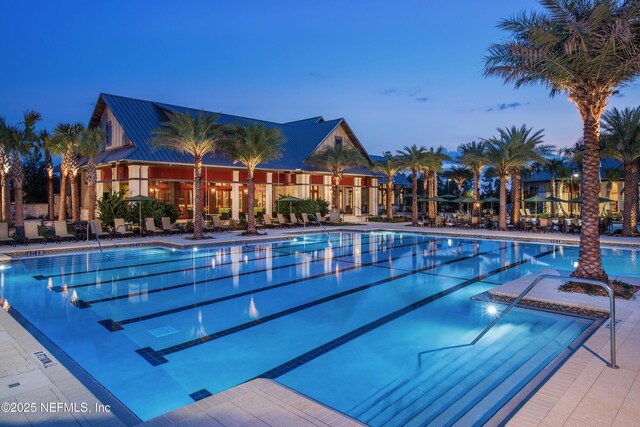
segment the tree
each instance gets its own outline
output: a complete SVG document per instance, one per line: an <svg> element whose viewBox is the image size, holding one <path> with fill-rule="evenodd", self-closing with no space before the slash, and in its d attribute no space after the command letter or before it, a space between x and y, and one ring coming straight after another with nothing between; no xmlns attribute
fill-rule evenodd
<svg viewBox="0 0 640 427"><path fill-rule="evenodd" d="M47 177L45 167L45 163L42 158L42 154L38 147L34 146L26 156L23 156L23 164L24 176L23 187L24 203L45 203L47 200Z"/></svg>
<svg viewBox="0 0 640 427"><path fill-rule="evenodd" d="M523 124L520 128L513 126L509 128L502 129L498 129L502 139L508 141L512 141L510 147L518 150L518 153L512 153L518 160L513 163L511 173L512 224L520 224L520 212L522 196L521 183L522 168L533 162L537 161L541 163L546 162L541 152L543 137L543 129L531 134L533 128L528 128ZM549 150L544 148L546 154Z"/></svg>
<svg viewBox="0 0 640 427"><path fill-rule="evenodd" d="M604 145L603 156L614 158L622 162L624 169L624 179L625 183L624 190L623 231L624 236L637 235L638 188L637 184L638 170L638 162L640 158L640 107L632 109L626 108L622 110L614 108L604 113L602 120L603 133L602 138Z"/></svg>
<svg viewBox="0 0 640 427"><path fill-rule="evenodd" d="M412 226L418 226L418 204L417 200L418 196L417 189L418 186L417 179L418 174L425 165L427 161L427 152L424 146L419 147L414 144L413 145L404 147L403 150L398 150L397 152L400 162L404 168L407 168L411 170L412 178Z"/></svg>
<svg viewBox="0 0 640 427"><path fill-rule="evenodd" d="M451 160L451 157L445 153L444 147L440 146L435 149L432 146L426 153L426 164L423 171L425 175L429 198L434 198L438 196L438 174L443 172L443 162L446 161ZM430 218L435 218L437 211L437 202L433 201L428 201L428 214Z"/></svg>
<svg viewBox="0 0 640 427"><path fill-rule="evenodd" d="M484 142L472 141L468 143L460 145L458 148L460 155L459 159L460 163L464 165L471 171L473 179L473 198L475 202L474 205L477 205L480 198L480 194L481 176L483 168L486 166L486 159L484 158L485 150L485 146ZM474 209L476 215L478 212L478 208Z"/></svg>
<svg viewBox="0 0 640 427"><path fill-rule="evenodd" d="M96 214L96 196L97 174L95 158L102 150L102 145L105 139L105 135L101 128L89 128L82 131L78 140L78 153L85 158L87 163L87 177L86 175L88 189L87 193L88 201L88 221L95 220Z"/></svg>
<svg viewBox="0 0 640 427"><path fill-rule="evenodd" d="M0 117L0 179L1 203L2 207L1 214L1 221L10 224L11 222L11 207L9 183L10 179L11 164L10 149L11 131L11 126L7 124L4 117Z"/></svg>
<svg viewBox="0 0 640 427"><path fill-rule="evenodd" d="M549 173L549 179L551 187L551 193L553 197L559 198L562 190L564 179L568 177L569 171L564 160L561 158L550 158L542 168ZM553 202L551 205L551 215L555 216L557 212L564 214L561 203L559 202ZM560 179L560 185L558 182Z"/></svg>
<svg viewBox="0 0 640 427"><path fill-rule="evenodd" d="M85 127L80 123L60 123L56 127L52 144L52 153L62 156L60 167L60 199L58 219L65 220L67 216L67 184L68 178L71 178L72 214L72 221L75 222L79 221L79 197L77 183L78 161L77 147L79 136Z"/></svg>
<svg viewBox="0 0 640 427"><path fill-rule="evenodd" d="M384 174L386 179L385 190L387 221L393 221L392 200L394 181L394 177L402 168L398 158L387 151L383 155L383 159L375 162L372 169Z"/></svg>
<svg viewBox="0 0 640 427"><path fill-rule="evenodd" d="M525 13L502 21L498 26L510 33L510 38L502 43L492 45L485 61L485 76L500 76L506 84L513 83L516 88L526 85L542 84L550 90L551 97L566 92L569 100L575 104L583 122L583 138L584 142L582 226L578 266L572 274L576 277L607 280L602 264L599 236L599 148L600 118L606 107L609 96L616 94L616 87L632 81L640 75L640 3L636 1L594 0L546 0L541 3L546 11Z"/></svg>
<svg viewBox="0 0 640 427"><path fill-rule="evenodd" d="M350 168L369 165L367 160L357 148L348 147L343 144L327 146L320 151L314 153L306 159L306 163L312 166L327 170L331 173L332 179L332 209L339 209L339 186L345 171Z"/></svg>
<svg viewBox="0 0 640 427"><path fill-rule="evenodd" d="M224 128L216 123L220 115L199 111L195 117L191 113L187 112L181 114L177 113L172 116L172 120L162 123L161 128L154 131L153 143L158 147L164 147L193 156L194 161L194 231L193 240L203 239L203 206L202 183L202 168L204 156L215 151L219 141L224 137Z"/></svg>
<svg viewBox="0 0 640 427"><path fill-rule="evenodd" d="M38 145L40 149L44 151L44 156L45 168L47 179L47 192L48 214L49 220L54 220L55 215L54 210L54 171L51 153L54 144L53 137L48 131L42 130L38 135Z"/></svg>
<svg viewBox="0 0 640 427"><path fill-rule="evenodd" d="M248 174L247 183L247 229L246 234L253 235L257 234L255 222L254 210L255 202L255 191L254 174L256 167L262 163L280 158L282 154L282 149L285 139L279 129L275 128L269 128L263 125L248 123L243 127L237 126L235 137L225 140L222 145L225 149L227 157L234 159L234 163L237 162L243 164L247 169Z"/></svg>
<svg viewBox="0 0 640 427"><path fill-rule="evenodd" d="M41 115L34 111L26 111L23 116L23 121L9 129L8 147L12 155L11 178L13 183L15 204L15 218L14 222L17 236L24 239L24 205L23 194L24 172L22 161L22 157L29 154L37 138L35 131L35 126L37 122L41 120Z"/></svg>

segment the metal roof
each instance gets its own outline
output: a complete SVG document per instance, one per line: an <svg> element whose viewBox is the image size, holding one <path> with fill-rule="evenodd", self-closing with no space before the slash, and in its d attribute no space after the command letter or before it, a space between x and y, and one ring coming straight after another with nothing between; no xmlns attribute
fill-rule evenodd
<svg viewBox="0 0 640 427"><path fill-rule="evenodd" d="M600 164L600 178L606 180L603 170L612 169L618 169L623 170L622 162L612 158L602 158ZM536 173L528 177L522 179L523 182L546 182L550 181L550 173L547 171L541 171L543 172ZM568 162L567 165L571 171L578 171L579 169L578 165L574 162Z"/></svg>
<svg viewBox="0 0 640 427"><path fill-rule="evenodd" d="M168 121L170 113L181 113L188 112L196 115L201 110L101 93L90 122L90 126L97 126L107 105L133 144L108 150L97 156L97 164L123 160L183 164L193 164L192 156L165 148L157 148L151 141L154 130L160 128L162 123ZM232 124L255 123L280 130L285 138L285 141L281 158L260 164L259 169L286 170L313 170L303 163L317 148L333 130L343 124L350 137L369 159L368 153L357 139L344 119L324 120L321 116L285 123L277 123L221 113L203 112L210 114L219 114L218 124ZM234 167L233 159L214 154L204 157L204 164L209 166ZM373 174L366 168L353 168L346 173Z"/></svg>

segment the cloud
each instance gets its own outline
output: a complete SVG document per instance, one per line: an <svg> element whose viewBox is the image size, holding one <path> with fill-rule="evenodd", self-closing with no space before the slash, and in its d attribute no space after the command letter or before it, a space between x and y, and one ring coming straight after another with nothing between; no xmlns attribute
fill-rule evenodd
<svg viewBox="0 0 640 427"><path fill-rule="evenodd" d="M387 88L389 89L384 89L382 93L384 94L382 95L388 95L397 93L399 91L395 88Z"/></svg>
<svg viewBox="0 0 640 427"><path fill-rule="evenodd" d="M509 103L502 103L494 105L489 107L485 110L486 112L499 111L503 111L509 109L515 109L519 107L525 106L530 104L528 102L524 103L516 102L513 102Z"/></svg>
<svg viewBox="0 0 640 427"><path fill-rule="evenodd" d="M413 97L420 93L422 90L419 88L410 88L406 90L409 97Z"/></svg>
<svg viewBox="0 0 640 427"><path fill-rule="evenodd" d="M430 99L427 97L423 97L425 96L416 98L416 101L423 103L428 101Z"/></svg>

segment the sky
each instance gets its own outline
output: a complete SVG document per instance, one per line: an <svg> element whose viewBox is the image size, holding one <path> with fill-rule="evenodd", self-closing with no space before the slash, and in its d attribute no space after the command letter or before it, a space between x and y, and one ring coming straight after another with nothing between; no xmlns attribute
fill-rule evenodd
<svg viewBox="0 0 640 427"><path fill-rule="evenodd" d="M435 2L422 0L374 1L190 1L18 1L0 0L0 114L11 123L18 122L25 109L37 110L43 115L42 128L52 129L59 122L79 121L87 124L100 92L279 122L319 116L329 119L344 117L371 155L396 150L406 145L440 146L453 150L462 143L497 135L496 129L514 125L544 129L545 142L560 147L571 145L581 136L581 121L575 107L563 95L550 100L547 89L540 86L515 90L498 79L483 77L483 59L490 44L504 40L507 34L496 28L498 22L524 10L539 9L537 0L502 0ZM622 88L619 96L610 99L610 106L635 108L640 98L640 84Z"/></svg>

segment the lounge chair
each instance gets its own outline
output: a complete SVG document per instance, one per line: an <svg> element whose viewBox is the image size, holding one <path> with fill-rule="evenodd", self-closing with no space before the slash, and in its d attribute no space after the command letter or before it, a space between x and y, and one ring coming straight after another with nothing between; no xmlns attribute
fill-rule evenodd
<svg viewBox="0 0 640 427"><path fill-rule="evenodd" d="M309 220L308 214L306 213L301 213L302 221L303 226L311 225L311 223Z"/></svg>
<svg viewBox="0 0 640 427"><path fill-rule="evenodd" d="M125 237L133 237L134 233L133 232L128 230L127 225L124 220L123 218L114 218L114 232L116 236L116 237L120 238Z"/></svg>
<svg viewBox="0 0 640 427"><path fill-rule="evenodd" d="M57 243L59 243L64 240L70 240L77 241L76 235L68 233L67 224L65 220L60 220L54 222L55 235Z"/></svg>
<svg viewBox="0 0 640 427"><path fill-rule="evenodd" d="M16 242L13 238L9 237L8 227L8 223L0 223L0 242L4 242L16 246Z"/></svg>
<svg viewBox="0 0 640 427"><path fill-rule="evenodd" d="M96 220L88 222L93 225L90 229L91 234L97 235L99 239L100 238L111 238L111 234L103 230L101 221Z"/></svg>
<svg viewBox="0 0 640 427"><path fill-rule="evenodd" d="M276 224L272 222L272 219L270 215L264 215L263 219L264 221L265 227L270 228L279 228L279 224Z"/></svg>
<svg viewBox="0 0 640 427"><path fill-rule="evenodd" d="M317 222L324 222L325 219L322 216L320 212L316 212L315 215L315 219L316 217Z"/></svg>
<svg viewBox="0 0 640 427"><path fill-rule="evenodd" d="M165 233L165 231L161 229L156 228L154 219L150 217L149 218L145 218L145 222L146 234L149 235L160 235Z"/></svg>
<svg viewBox="0 0 640 427"><path fill-rule="evenodd" d="M292 225L296 226L303 225L301 221L299 221L295 213L290 213L290 220Z"/></svg>
<svg viewBox="0 0 640 427"><path fill-rule="evenodd" d="M32 242L39 241L46 245L46 241L45 237L39 235L38 231L38 227L39 223L34 221L28 221L24 223L25 229L25 244L28 244Z"/></svg>
<svg viewBox="0 0 640 427"><path fill-rule="evenodd" d="M232 227L230 225L226 225L221 222L220 217L221 216L215 215L212 216L212 221L215 229L217 230L224 231L232 231Z"/></svg>
<svg viewBox="0 0 640 427"><path fill-rule="evenodd" d="M285 226L289 227L293 226L293 224L289 222L288 222L284 219L284 215L279 213L278 215L277 213L277 218L281 226Z"/></svg>
<svg viewBox="0 0 640 427"><path fill-rule="evenodd" d="M162 229L166 232L171 234L175 234L183 232L179 228L175 227L171 222L169 217L163 217L161 218L162 222Z"/></svg>

